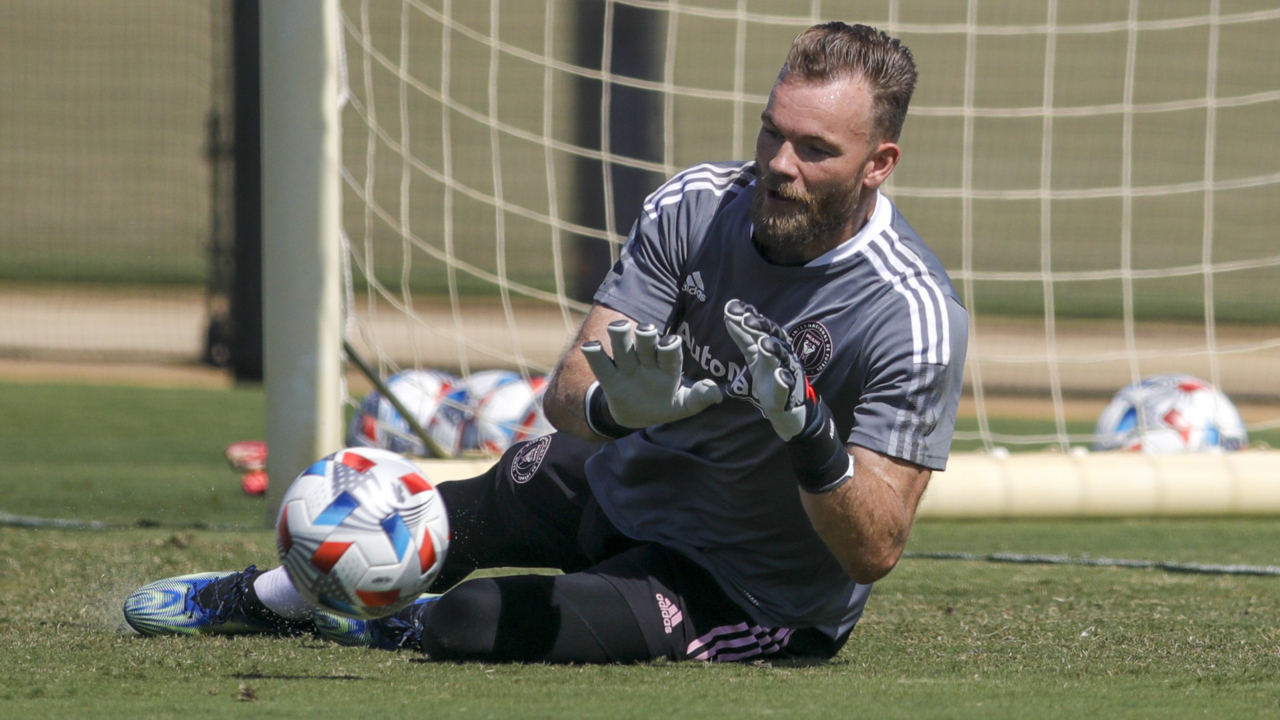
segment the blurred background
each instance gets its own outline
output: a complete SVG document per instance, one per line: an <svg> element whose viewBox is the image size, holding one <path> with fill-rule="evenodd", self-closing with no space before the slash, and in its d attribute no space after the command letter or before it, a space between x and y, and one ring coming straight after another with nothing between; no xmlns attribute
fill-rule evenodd
<svg viewBox="0 0 1280 720"><path fill-rule="evenodd" d="M422 365L463 373L500 366L531 374L548 371L616 252L644 196L680 168L699 161L750 158L761 108L792 37L816 20L837 18L874 24L902 38L918 58L920 82L902 140L905 156L887 192L947 265L974 318L960 447L1065 446L1086 438L1102 405L1119 386L1154 372L1188 372L1215 383L1237 401L1253 434L1264 443L1279 426L1280 256L1273 223L1280 200L1280 145L1272 138L1280 100L1280 5L1263 0L1099 0L1095 2L937 0L841 2L797 0L393 2L342 2L344 163L348 337L385 372ZM1 0L0 25L0 377L113 372L156 383L167 377L222 386L261 379L261 352L255 2L240 0L126 0L89 4L63 0Z"/></svg>

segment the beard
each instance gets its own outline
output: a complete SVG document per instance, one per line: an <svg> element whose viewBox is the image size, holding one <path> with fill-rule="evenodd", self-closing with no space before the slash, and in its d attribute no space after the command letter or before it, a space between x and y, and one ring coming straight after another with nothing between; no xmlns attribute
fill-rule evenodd
<svg viewBox="0 0 1280 720"><path fill-rule="evenodd" d="M761 177L752 200L750 212L757 242L766 249L792 251L838 244L847 238L833 236L846 225L858 205L862 177L856 177L848 185L833 188L828 192L816 194L801 190L786 182L780 182L766 175ZM769 190L794 203L789 207L770 207L767 200Z"/></svg>

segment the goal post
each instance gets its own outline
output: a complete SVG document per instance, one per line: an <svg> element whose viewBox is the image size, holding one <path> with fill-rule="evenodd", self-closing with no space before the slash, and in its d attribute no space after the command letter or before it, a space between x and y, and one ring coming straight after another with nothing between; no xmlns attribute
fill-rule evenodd
<svg viewBox="0 0 1280 720"><path fill-rule="evenodd" d="M342 372L340 128L338 106L338 0L272 0L261 4L263 229L264 380L269 457L268 522L273 524L281 497L296 474L318 458L342 447Z"/></svg>
<svg viewBox="0 0 1280 720"><path fill-rule="evenodd" d="M921 511L932 516L1280 513L1280 501L1258 479L1280 475L1280 407L1280 256L1274 246L1274 209L1280 202L1280 167L1271 130L1280 101L1279 1L1168 3L1145 0L1087 3L1000 0L920 1L527 0L343 1L335 7L342 128L340 233L344 337L382 374L427 367L462 375L502 368L530 377L548 372L588 307L574 276L617 253L629 222L619 178L663 178L694 162L750 158L760 110L791 39L807 26L830 18L869 23L903 39L915 54L922 76L901 138L905 157L885 190L942 259L971 313L971 336L961 413L950 469L936 478ZM1149 374L1191 373L1220 387L1241 407L1253 450L1169 460L1086 452L1096 419L1112 392ZM643 53L627 45L635 28L652 43ZM362 387L354 382L345 408L358 404Z"/></svg>

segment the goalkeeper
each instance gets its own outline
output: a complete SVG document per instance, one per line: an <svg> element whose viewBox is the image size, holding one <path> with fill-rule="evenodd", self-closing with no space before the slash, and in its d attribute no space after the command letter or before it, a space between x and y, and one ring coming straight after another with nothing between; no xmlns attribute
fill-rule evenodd
<svg viewBox="0 0 1280 720"><path fill-rule="evenodd" d="M626 663L653 659L730 661L766 657L829 658L839 651L862 612L874 582L890 572L901 555L930 473L945 468L959 398L968 319L940 262L880 189L900 160L898 141L917 75L911 54L899 41L866 26L829 23L811 28L796 38L762 115L754 162L701 164L677 175L648 197L614 268L598 290L593 307L553 375L545 400L546 415L561 432L513 447L486 476L440 486L455 537L435 592L387 620L349 621L305 606L282 570L175 578L141 589L126 604L126 618L143 632L318 631L342 643L422 649L435 659ZM460 581L476 567L560 567L563 575L523 575ZM184 615L160 605L186 582Z"/></svg>

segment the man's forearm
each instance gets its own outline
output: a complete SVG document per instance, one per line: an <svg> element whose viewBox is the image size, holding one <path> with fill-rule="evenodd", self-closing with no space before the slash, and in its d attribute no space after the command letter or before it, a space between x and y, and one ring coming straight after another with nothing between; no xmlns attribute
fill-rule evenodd
<svg viewBox="0 0 1280 720"><path fill-rule="evenodd" d="M854 478L829 493L813 494L800 490L803 505L815 529L850 577L859 583L871 583L883 577L895 566L905 547L919 501L930 471L860 448L854 448Z"/></svg>
<svg viewBox="0 0 1280 720"><path fill-rule="evenodd" d="M592 431L585 418L584 407L586 392L595 378L574 345L558 364L549 382L544 398L544 411L548 420L556 429L589 441L602 442L609 440Z"/></svg>
<svg viewBox="0 0 1280 720"><path fill-rule="evenodd" d="M611 439L594 433L585 418L584 407L586 392L596 379L580 349L583 343L594 340L599 341L607 337L607 325L614 320L629 319L621 313L600 305L595 305L584 320L576 336L563 353L549 380L544 396L543 407L547 419L556 429L592 442L604 442Z"/></svg>

